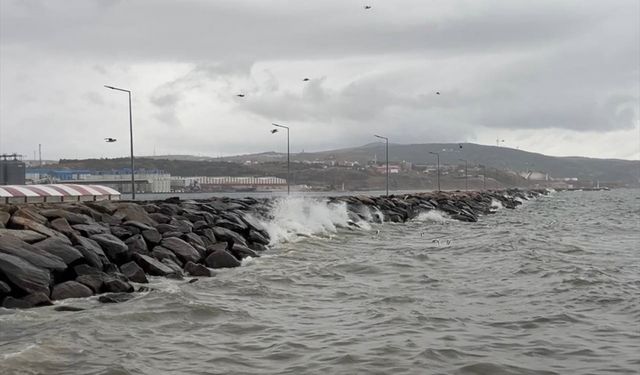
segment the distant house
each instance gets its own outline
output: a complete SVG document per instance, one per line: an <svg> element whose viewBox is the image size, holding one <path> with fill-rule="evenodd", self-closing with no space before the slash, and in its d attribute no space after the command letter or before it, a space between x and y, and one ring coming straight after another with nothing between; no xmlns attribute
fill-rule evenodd
<svg viewBox="0 0 640 375"><path fill-rule="evenodd" d="M398 165L391 165L390 163L389 168L389 173L392 174L396 174L400 173L401 169L402 168ZM379 166L374 166L374 170L378 173L382 174L386 174L387 169L386 165L377 165Z"/></svg>

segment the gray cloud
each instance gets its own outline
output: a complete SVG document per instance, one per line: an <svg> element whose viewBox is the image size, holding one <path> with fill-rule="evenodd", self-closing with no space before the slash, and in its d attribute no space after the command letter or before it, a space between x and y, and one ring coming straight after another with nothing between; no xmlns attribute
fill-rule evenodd
<svg viewBox="0 0 640 375"><path fill-rule="evenodd" d="M223 153L263 151L278 144L273 138L249 138L250 130L276 120L293 123L299 129L296 138L300 148L323 149L369 142L371 131L386 131L399 142L483 140L481 131L510 132L523 140L531 129L557 133L567 139L567 149L580 149L565 132L621 134L638 126L640 93L640 4L635 0L616 0L605 2L566 1L436 0L402 0L374 3L373 11L364 11L360 3L335 0L312 2L242 0L128 1L68 0L62 1L2 0L0 4L0 117L3 130L0 146L15 145L29 149L28 138L5 128L19 124L34 134L58 139L60 157L69 150L89 156L95 148L65 139L83 124L95 124L111 135L122 131L122 98L99 90L104 83L121 84L134 89L135 121L141 150L159 146L166 150ZM220 127L213 144L209 133ZM179 141L170 131L180 129ZM247 95L242 100L234 95L241 92ZM531 146L544 147L532 140Z"/></svg>

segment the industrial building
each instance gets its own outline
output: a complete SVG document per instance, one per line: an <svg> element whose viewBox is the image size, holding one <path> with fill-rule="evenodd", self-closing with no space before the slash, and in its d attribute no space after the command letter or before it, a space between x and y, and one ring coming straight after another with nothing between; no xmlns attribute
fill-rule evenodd
<svg viewBox="0 0 640 375"><path fill-rule="evenodd" d="M20 160L20 156L14 153L15 154L4 154L0 155L0 185L25 185L25 172L26 170L25 163Z"/></svg>

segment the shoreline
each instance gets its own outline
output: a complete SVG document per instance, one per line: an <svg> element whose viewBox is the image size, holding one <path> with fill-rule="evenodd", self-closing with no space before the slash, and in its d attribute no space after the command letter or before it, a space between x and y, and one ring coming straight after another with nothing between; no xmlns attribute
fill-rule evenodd
<svg viewBox="0 0 640 375"><path fill-rule="evenodd" d="M243 259L250 257L256 258L271 245L272 238L263 224L272 220L274 206L285 197L263 198L242 198L216 197L194 200L174 197L164 200L18 204L0 205L0 306L7 308L27 308L50 305L56 300L100 295L100 302L109 303L127 301L133 292L146 290L147 276L159 276L176 279L214 276L213 269L239 267ZM481 216L495 212L496 205L512 209L526 201L549 193L545 189L508 189L497 191L461 191L429 192L384 196L355 195L327 197L297 197L292 199L312 199L326 202L328 206L343 205L348 217L347 226L360 229L362 223L407 222L426 212L436 210L457 221L474 222Z"/></svg>

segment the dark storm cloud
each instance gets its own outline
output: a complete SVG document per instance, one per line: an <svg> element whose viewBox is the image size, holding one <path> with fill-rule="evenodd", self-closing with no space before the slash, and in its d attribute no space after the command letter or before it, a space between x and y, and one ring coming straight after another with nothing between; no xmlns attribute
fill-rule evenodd
<svg viewBox="0 0 640 375"><path fill-rule="evenodd" d="M0 114L4 122L36 124L27 112L14 105L20 97L30 96L63 132L68 132L74 119L54 116L65 102L72 109L73 91L63 89L67 82L99 88L106 80L136 85L136 116L142 133L146 122L156 132L155 120L169 129L178 126L194 138L184 138L183 150L199 141L215 120L240 122L245 128L256 122L290 121L305 129L298 141L322 148L321 139L346 144L360 143L362 128L382 127L404 141L474 139L478 126L507 130L552 129L602 133L633 128L638 123L640 92L640 4L637 0L593 1L414 0L374 1L372 11L364 11L359 1L246 0L186 1L152 0L68 0L62 1L0 0L0 52L1 104L11 109ZM82 89L84 101L100 112L88 115L83 121L99 122L105 107L121 105L118 99ZM59 67L78 67L76 75L72 70L47 72L48 65ZM140 65L158 75L141 79ZM245 99L237 99L236 93L246 93ZM229 138L226 143L233 146L238 140ZM299 80L311 73L309 83ZM150 129L143 140L154 135ZM237 130L240 140L246 134Z"/></svg>

